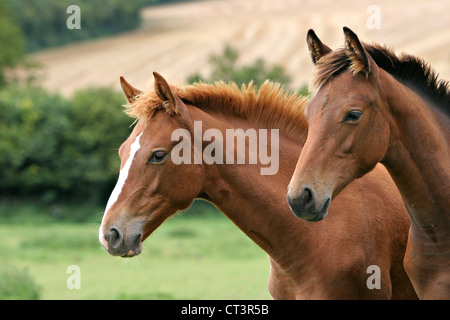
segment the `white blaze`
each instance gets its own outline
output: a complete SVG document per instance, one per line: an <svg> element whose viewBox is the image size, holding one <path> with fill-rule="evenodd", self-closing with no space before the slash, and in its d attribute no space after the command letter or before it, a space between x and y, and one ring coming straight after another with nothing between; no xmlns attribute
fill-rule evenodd
<svg viewBox="0 0 450 320"><path fill-rule="evenodd" d="M129 156L124 166L120 171L119 177L117 182L108 200L100 228L99 237L101 243L103 243L103 231L102 233L103 222L109 210L114 204L118 199L124 186L128 176L128 174L135 156L140 147L139 141L141 136L143 132L141 132L137 137L131 146Z"/></svg>

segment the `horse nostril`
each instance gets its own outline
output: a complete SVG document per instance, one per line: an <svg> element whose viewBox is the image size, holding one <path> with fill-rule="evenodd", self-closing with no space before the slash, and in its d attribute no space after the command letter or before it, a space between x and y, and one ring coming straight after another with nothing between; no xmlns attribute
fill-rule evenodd
<svg viewBox="0 0 450 320"><path fill-rule="evenodd" d="M307 187L306 186L300 195L299 199L301 204L306 208L314 204L315 199L314 194L311 188Z"/></svg>
<svg viewBox="0 0 450 320"><path fill-rule="evenodd" d="M109 245L114 248L118 248L121 244L123 239L122 233L117 229L113 227L110 229L110 233L105 237Z"/></svg>
<svg viewBox="0 0 450 320"><path fill-rule="evenodd" d="M142 234L140 233L136 235L132 243L132 248L134 248L138 247L141 241Z"/></svg>

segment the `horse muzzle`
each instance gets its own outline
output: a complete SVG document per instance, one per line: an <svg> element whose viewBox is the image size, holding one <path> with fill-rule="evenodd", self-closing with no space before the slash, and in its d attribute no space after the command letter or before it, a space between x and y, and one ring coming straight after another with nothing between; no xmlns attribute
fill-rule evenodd
<svg viewBox="0 0 450 320"><path fill-rule="evenodd" d="M305 186L302 190L299 195L292 195L291 189L287 192L287 201L289 205L291 210L296 217L312 222L316 221L320 221L326 217L328 213L328 209L331 201L331 196L326 196L324 200L320 201L319 202L312 188Z"/></svg>
<svg viewBox="0 0 450 320"><path fill-rule="evenodd" d="M118 227L111 227L108 231L103 234L100 234L99 237L100 242L107 251L110 254L114 256L129 257L133 257L140 254L142 250L142 233L133 234L126 236L124 234Z"/></svg>

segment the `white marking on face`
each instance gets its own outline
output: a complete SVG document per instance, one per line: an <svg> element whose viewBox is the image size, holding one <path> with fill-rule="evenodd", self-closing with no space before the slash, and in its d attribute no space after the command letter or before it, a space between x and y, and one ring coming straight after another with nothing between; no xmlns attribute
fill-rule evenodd
<svg viewBox="0 0 450 320"><path fill-rule="evenodd" d="M124 166L120 171L119 177L114 189L111 194L107 203L106 207L102 221L99 232L99 239L102 244L106 247L106 242L104 239L102 229L104 220L109 210L114 204L118 199L124 186L126 181L135 156L140 147L139 141L143 131L136 137L136 139L132 144L130 150L129 156Z"/></svg>

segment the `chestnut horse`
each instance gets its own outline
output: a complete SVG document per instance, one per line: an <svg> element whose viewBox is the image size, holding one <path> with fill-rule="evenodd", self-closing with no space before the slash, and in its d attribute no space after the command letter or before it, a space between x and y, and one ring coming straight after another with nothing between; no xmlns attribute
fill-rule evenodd
<svg viewBox="0 0 450 320"><path fill-rule="evenodd" d="M385 166L399 189L410 216L411 225L404 265L419 297L425 299L450 299L450 95L448 82L437 79L436 73L421 59L405 54L398 57L390 49L377 45L361 44L356 35L348 28L344 28L345 48L334 51L322 43L311 29L308 34L307 41L316 70L315 84L318 88L317 93L307 106L305 113L309 123L309 133L292 178L287 197L293 211L299 218L319 220L326 216L328 205L352 181L367 174L380 162Z"/></svg>
<svg viewBox="0 0 450 320"><path fill-rule="evenodd" d="M301 142L305 141L307 130L304 112L305 99L285 92L278 85L266 83L256 92L250 85L239 90L238 86L219 83L213 85L199 84L181 89L170 86L155 72L155 90L144 93L134 88L121 78L122 87L128 100L127 113L139 120L130 135L120 148L121 168L117 184L107 204L99 234L99 240L111 255L131 257L141 253L143 241L167 218L177 211L188 207L196 197L205 199L213 203L247 235L269 255L270 265L269 290L274 299L412 299L416 296L402 264L409 227L408 217L399 194L388 174L382 166L366 177L351 184L330 207L330 218L322 223L312 225L293 216L285 200L285 191L301 149ZM249 149L251 132L259 132L258 137L262 138L262 131L277 127L278 141L272 133L266 141L271 152L279 155L277 173L260 174L268 165L261 160L254 164L220 163L220 158L216 161L196 161L195 154L214 156L230 153L223 142L228 131L234 129L243 133L249 160L255 151ZM183 156L189 155L186 163L178 160L182 141L190 148L183 150ZM223 149L210 150L213 143ZM198 137L198 122L201 122L200 141Z"/></svg>

